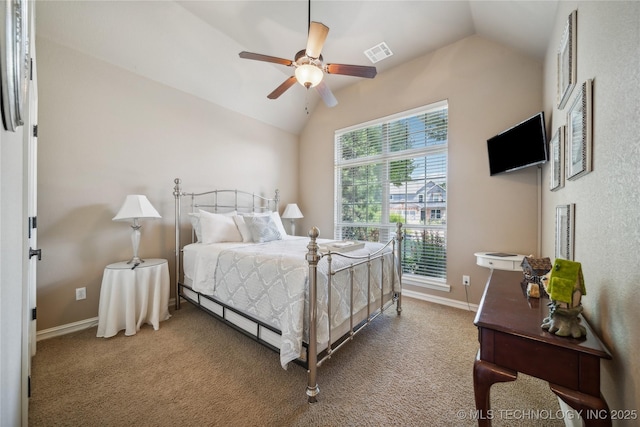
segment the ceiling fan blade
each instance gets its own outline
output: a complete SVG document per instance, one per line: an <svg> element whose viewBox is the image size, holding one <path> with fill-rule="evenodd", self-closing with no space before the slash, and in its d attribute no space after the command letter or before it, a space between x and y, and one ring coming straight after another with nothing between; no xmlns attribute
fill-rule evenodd
<svg viewBox="0 0 640 427"><path fill-rule="evenodd" d="M293 85L295 84L297 80L295 76L291 76L286 80L272 92L267 96L270 99L276 99L281 95L288 89Z"/></svg>
<svg viewBox="0 0 640 427"><path fill-rule="evenodd" d="M287 66L293 66L293 61L286 59L265 55L243 51L239 53L240 58L268 62L279 64Z"/></svg>
<svg viewBox="0 0 640 427"><path fill-rule="evenodd" d="M337 100L329 88L324 81L322 81L315 87L316 89L326 105L329 107L333 107L338 104Z"/></svg>
<svg viewBox="0 0 640 427"><path fill-rule="evenodd" d="M377 72L376 68L372 66L347 65L343 64L327 64L326 69L327 73L332 74L336 74L352 76L368 78L373 78L376 76Z"/></svg>
<svg viewBox="0 0 640 427"><path fill-rule="evenodd" d="M317 60L320 56L321 52L329 31L329 28L323 24L318 22L311 22L309 29L308 40L306 50L306 55Z"/></svg>

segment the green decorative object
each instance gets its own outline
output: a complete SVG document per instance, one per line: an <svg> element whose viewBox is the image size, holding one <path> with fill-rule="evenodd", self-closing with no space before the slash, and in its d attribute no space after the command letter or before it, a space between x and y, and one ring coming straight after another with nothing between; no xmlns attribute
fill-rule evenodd
<svg viewBox="0 0 640 427"><path fill-rule="evenodd" d="M586 295L586 289L584 284L584 280L580 263L562 259L556 259L547 281L545 283L545 289L551 300L549 304L549 316L543 320L542 328L559 336L571 336L575 338L579 338L586 335L586 329L581 325L579 315L582 311L581 300L582 295Z"/></svg>

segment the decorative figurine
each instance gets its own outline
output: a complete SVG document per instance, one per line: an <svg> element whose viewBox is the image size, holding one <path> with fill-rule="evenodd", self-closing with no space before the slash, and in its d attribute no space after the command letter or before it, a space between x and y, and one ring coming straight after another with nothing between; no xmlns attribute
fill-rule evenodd
<svg viewBox="0 0 640 427"><path fill-rule="evenodd" d="M544 287L550 298L549 309L549 316L543 320L542 328L559 336L578 338L586 336L586 328L580 324L579 314L583 311L581 300L582 295L586 295L584 280L580 263L562 259L556 259L548 278L544 283Z"/></svg>
<svg viewBox="0 0 640 427"><path fill-rule="evenodd" d="M543 276L549 272L552 267L550 258L535 258L532 256L523 257L521 264L524 276L524 280L527 284L526 292L528 297L537 298L543 296L544 291L543 287L541 290Z"/></svg>

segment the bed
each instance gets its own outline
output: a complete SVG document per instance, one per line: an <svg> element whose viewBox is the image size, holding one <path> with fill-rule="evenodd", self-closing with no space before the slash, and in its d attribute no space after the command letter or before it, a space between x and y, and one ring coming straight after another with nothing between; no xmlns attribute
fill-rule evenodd
<svg viewBox="0 0 640 427"><path fill-rule="evenodd" d="M280 354L280 364L285 370L291 362L304 366L308 371L307 398L310 403L316 402L319 389L317 382L317 369L360 331L387 309L395 305L397 314L401 314L401 258L402 224L397 224L395 234L387 243L361 242L338 242L322 238L318 229L313 227L306 237L288 236L278 213L279 195L277 189L273 198L239 190L214 190L199 192L187 192L182 189L181 180L177 177L174 181L175 215L175 263L176 309L180 309L181 298Z"/></svg>

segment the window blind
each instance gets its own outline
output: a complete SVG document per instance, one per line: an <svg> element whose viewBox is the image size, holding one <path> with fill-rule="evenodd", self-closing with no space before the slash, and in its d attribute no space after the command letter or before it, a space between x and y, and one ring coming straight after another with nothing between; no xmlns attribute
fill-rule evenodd
<svg viewBox="0 0 640 427"><path fill-rule="evenodd" d="M448 103L441 102L435 104L337 131L335 135L335 238L386 242L395 232L397 222L402 222L405 234L403 242L403 272L423 278L442 280L446 279L446 223L448 136Z"/></svg>

